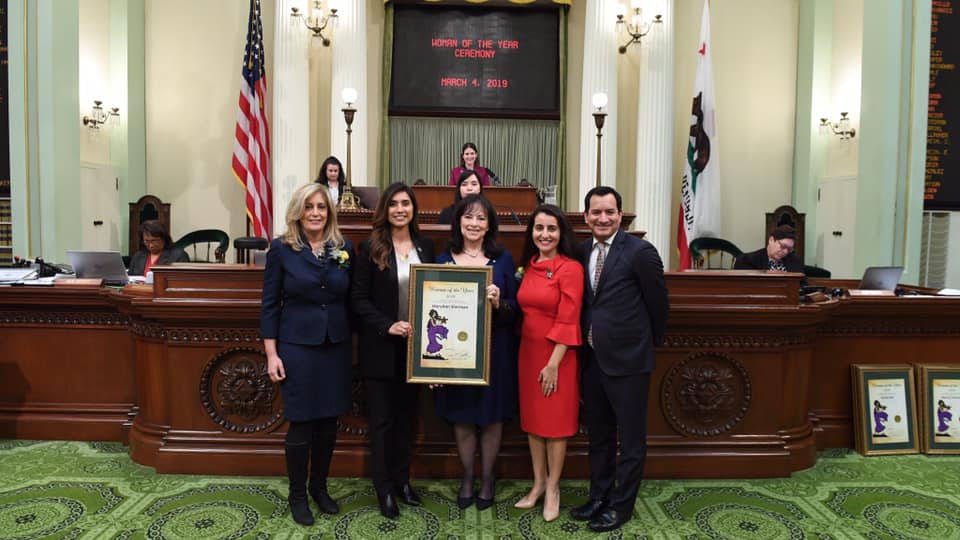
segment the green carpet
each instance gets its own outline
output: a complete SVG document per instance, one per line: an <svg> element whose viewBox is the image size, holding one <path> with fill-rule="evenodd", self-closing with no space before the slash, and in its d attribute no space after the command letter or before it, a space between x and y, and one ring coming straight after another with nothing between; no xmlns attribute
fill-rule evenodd
<svg viewBox="0 0 960 540"><path fill-rule="evenodd" d="M338 516L321 515L314 526L306 529L291 522L285 498L285 478L218 477L156 474L153 469L132 463L124 446L112 443L0 441L0 539L125 539L200 538L263 539L309 538L364 539L574 539L578 538L787 539L960 539L960 457L897 456L864 458L846 449L821 453L815 467L785 479L709 481L645 480L633 520L620 531L600 536L568 517L566 510L586 499L586 481L565 481L562 485L563 516L548 524L541 519L542 506L530 511L515 510L512 504L529 490L529 481L499 481L496 506L479 513L475 507L462 511L456 507L457 480L414 480L426 504L421 509L401 506L401 520L386 520L379 515L371 483L365 479L332 479L329 490L343 508Z"/></svg>

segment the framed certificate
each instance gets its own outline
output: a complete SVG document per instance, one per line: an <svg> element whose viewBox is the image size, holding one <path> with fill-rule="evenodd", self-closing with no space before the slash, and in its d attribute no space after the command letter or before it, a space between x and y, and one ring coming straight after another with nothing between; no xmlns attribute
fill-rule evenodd
<svg viewBox="0 0 960 540"><path fill-rule="evenodd" d="M486 288L492 281L492 268L451 265L424 264L411 266L410 283L410 321L413 327L413 335L408 339L407 382L464 385L489 385L489 336L491 325L491 306L486 298Z"/></svg>
<svg viewBox="0 0 960 540"><path fill-rule="evenodd" d="M867 365L855 364L850 367L853 383L853 416L857 451L864 455L898 454L915 453L919 451L913 366L904 364L882 365Z"/></svg>
<svg viewBox="0 0 960 540"><path fill-rule="evenodd" d="M930 454L960 454L960 420L956 417L960 410L960 365L950 365L921 364L917 366L919 385L919 410L921 434L921 447L924 452Z"/></svg>

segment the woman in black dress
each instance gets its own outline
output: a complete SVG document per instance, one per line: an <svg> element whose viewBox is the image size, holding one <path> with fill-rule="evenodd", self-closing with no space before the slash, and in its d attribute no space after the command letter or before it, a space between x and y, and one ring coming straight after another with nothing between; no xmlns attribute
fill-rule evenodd
<svg viewBox="0 0 960 540"><path fill-rule="evenodd" d="M422 502L409 483L409 474L414 421L417 415L418 386L405 383L407 339L413 334L408 311L410 264L434 262L433 242L420 235L416 219L418 209L413 190L401 182L386 187L375 209L370 239L359 245L351 297L353 308L359 322L359 355L361 374L365 380L373 478L381 514L391 520L399 517L398 499L408 505L419 506Z"/></svg>
<svg viewBox="0 0 960 540"><path fill-rule="evenodd" d="M315 522L307 501L307 478L309 469L309 493L323 513L334 514L339 512L339 506L327 492L326 482L336 438L336 419L351 407L352 344L347 307L353 249L349 240L344 239L337 227L336 210L327 188L312 182L295 191L286 210L286 232L272 242L267 254L264 275L260 326L266 354L268 375L273 382L280 384L285 418L290 421L284 446L289 484L289 502L293 518L298 524L309 525Z"/></svg>
<svg viewBox="0 0 960 540"><path fill-rule="evenodd" d="M453 211L456 204L469 195L474 194L482 194L483 187L475 171L469 170L464 170L458 179L454 200L452 205L442 210L438 218L438 224L449 224L453 223Z"/></svg>
<svg viewBox="0 0 960 540"><path fill-rule="evenodd" d="M455 206L449 250L437 256L438 263L472 266L490 266L493 270L492 284L487 287L487 299L493 309L490 349L490 385L485 387L465 386L442 386L436 390L436 409L439 416L453 424L458 453L464 469L457 503L460 508L467 508L474 501L474 461L479 439L482 479L476 501L477 509L483 510L493 505L495 492L494 464L500 449L503 425L517 416L517 359L518 341L514 333L514 325L519 314L516 297L518 287L515 275L516 269L511 254L496 243L498 227L497 217L492 204L480 195L469 195Z"/></svg>

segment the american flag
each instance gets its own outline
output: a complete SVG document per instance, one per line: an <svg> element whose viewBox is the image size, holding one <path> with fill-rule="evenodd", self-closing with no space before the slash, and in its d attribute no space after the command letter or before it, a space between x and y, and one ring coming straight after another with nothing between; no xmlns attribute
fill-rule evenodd
<svg viewBox="0 0 960 540"><path fill-rule="evenodd" d="M269 175L269 159L270 155L269 128L265 111L266 78L265 78L263 37L260 0L250 0L250 10L239 100L239 108L235 132L235 142L232 163L232 169L237 179L246 189L246 207L254 236L272 238L272 190Z"/></svg>

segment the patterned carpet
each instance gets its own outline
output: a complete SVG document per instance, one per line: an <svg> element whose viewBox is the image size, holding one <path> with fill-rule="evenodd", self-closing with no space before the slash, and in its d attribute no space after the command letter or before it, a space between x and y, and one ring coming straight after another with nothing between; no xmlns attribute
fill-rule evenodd
<svg viewBox="0 0 960 540"><path fill-rule="evenodd" d="M529 482L500 481L497 505L480 513L473 507L462 512L455 504L458 481L414 481L426 503L422 509L401 507L402 519L393 522L380 517L370 482L364 479L332 479L329 491L343 506L338 516L321 516L312 528L297 527L288 516L285 478L215 477L156 474L153 469L132 463L123 445L111 443L0 441L0 539L143 539L275 539L300 538L373 539L575 539L579 538L786 539L960 539L960 457L897 456L864 458L846 449L822 453L815 467L786 479L719 481L645 481L633 520L621 530L608 535L596 535L566 515L566 510L586 499L586 481L567 481L562 484L563 517L549 524L540 517L542 507L526 512L511 507L529 488Z"/></svg>

